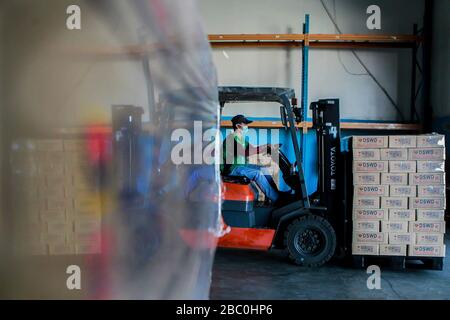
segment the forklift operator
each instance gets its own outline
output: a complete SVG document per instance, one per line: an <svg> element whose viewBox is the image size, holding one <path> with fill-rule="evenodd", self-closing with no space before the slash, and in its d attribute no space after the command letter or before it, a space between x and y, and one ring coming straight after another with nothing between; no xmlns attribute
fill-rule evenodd
<svg viewBox="0 0 450 320"><path fill-rule="evenodd" d="M247 135L248 129L247 125L253 122L245 117L244 115L236 115L231 120L234 131L226 137L223 143L223 163L221 167L222 173L227 176L243 176L255 182L267 197L274 203L279 199L279 192L275 183L270 175L264 175L260 166L248 164L247 158L252 155L259 154L263 151L274 149L279 146L276 145L272 146L268 145L262 146L254 146L249 143Z"/></svg>

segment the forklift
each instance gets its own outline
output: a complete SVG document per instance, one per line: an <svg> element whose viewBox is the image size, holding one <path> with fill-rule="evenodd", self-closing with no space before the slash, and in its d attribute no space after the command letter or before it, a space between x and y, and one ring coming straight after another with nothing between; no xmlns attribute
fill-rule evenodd
<svg viewBox="0 0 450 320"><path fill-rule="evenodd" d="M245 177L222 175L222 219L230 231L215 241L218 247L227 248L261 250L268 250L272 248L283 249L291 261L301 266L316 267L323 265L345 247L346 221L342 186L343 174L340 168L340 124L338 99L324 99L311 103L310 107L313 117L313 126L317 136L318 182L317 191L308 195L305 179L302 157L302 152L299 141L297 124L302 122L304 110L298 106L294 90L286 88L248 87L219 87L219 100L221 111L228 103L257 102L279 103L281 122L293 147L295 160L291 162L283 151L277 148L271 156L276 157L283 180L292 191L292 196L280 206L258 200L251 181ZM130 192L130 186L135 185L136 176L130 168L137 157L134 153L137 137L140 133L140 108L128 106L124 108L113 108L113 136L125 138L113 140L113 151L131 153L120 157L128 163L121 163L116 172L124 172L123 186Z"/></svg>
<svg viewBox="0 0 450 320"><path fill-rule="evenodd" d="M318 162L318 189L310 196L307 191L301 153L307 150L301 150L297 133L299 129L296 125L302 122L304 110L298 107L294 90L285 88L237 87L219 87L219 101L222 110L228 103L247 102L263 102L280 103L280 117L284 130L288 130L288 137L293 146L295 161L291 162L279 147L271 157L276 158L283 179L293 192L293 197L280 207L256 200L251 187L251 182L246 177L222 176L223 190L222 216L226 224L231 228L230 232L219 239L218 247L264 250L275 248L283 249L291 261L299 265L311 267L320 266L329 261L335 254L337 245L337 235L335 230L342 227L338 224L344 217L339 215L341 207L338 172L340 145L339 99L324 99L310 104L313 117L313 126L317 134Z"/></svg>

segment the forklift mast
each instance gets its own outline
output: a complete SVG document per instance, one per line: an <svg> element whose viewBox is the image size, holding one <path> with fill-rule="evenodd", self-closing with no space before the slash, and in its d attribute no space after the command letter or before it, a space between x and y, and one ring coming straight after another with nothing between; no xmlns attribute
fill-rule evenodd
<svg viewBox="0 0 450 320"><path fill-rule="evenodd" d="M143 108L129 105L113 105L112 110L113 149L114 159L113 164L114 168L115 186L120 194L125 195L135 195L137 192L137 181L139 169L138 139L141 133L142 127L142 120Z"/></svg>
<svg viewBox="0 0 450 320"><path fill-rule="evenodd" d="M312 110L313 122L313 127L316 131L318 154L318 183L317 196L314 200L316 201L315 205L326 207L330 219L335 215L333 213L340 207L341 192L339 185L340 139L340 126L339 99L322 99L315 102L311 103L310 108Z"/></svg>

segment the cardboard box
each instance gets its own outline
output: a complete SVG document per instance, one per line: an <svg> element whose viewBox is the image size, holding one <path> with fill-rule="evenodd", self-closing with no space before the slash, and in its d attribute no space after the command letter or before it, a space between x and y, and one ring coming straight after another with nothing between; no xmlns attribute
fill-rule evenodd
<svg viewBox="0 0 450 320"><path fill-rule="evenodd" d="M410 245L415 244L416 239L416 235L413 233L389 233L389 244L393 244Z"/></svg>
<svg viewBox="0 0 450 320"><path fill-rule="evenodd" d="M380 154L380 160L389 160L400 161L404 161L408 160L408 153L407 149L381 149Z"/></svg>
<svg viewBox="0 0 450 320"><path fill-rule="evenodd" d="M446 249L445 245L411 245L410 247L409 245L408 256L409 256L420 257L418 256L439 257L445 257Z"/></svg>
<svg viewBox="0 0 450 320"><path fill-rule="evenodd" d="M37 153L36 151L36 156L40 164L41 163L46 163L54 165L64 165L64 152L60 151L38 151Z"/></svg>
<svg viewBox="0 0 450 320"><path fill-rule="evenodd" d="M356 185L354 188L354 195L357 196L388 196L389 194L389 186L383 185Z"/></svg>
<svg viewBox="0 0 450 320"><path fill-rule="evenodd" d="M402 185L398 186L396 185L393 185L389 186L390 191L389 194L390 197L416 197L417 195L417 186L406 186Z"/></svg>
<svg viewBox="0 0 450 320"><path fill-rule="evenodd" d="M445 209L446 207L446 199L444 198L421 198L417 197L415 198L409 198L409 208L412 209Z"/></svg>
<svg viewBox="0 0 450 320"><path fill-rule="evenodd" d="M417 210L417 220L420 221L444 221L445 215L445 210L426 210L421 209Z"/></svg>
<svg viewBox="0 0 450 320"><path fill-rule="evenodd" d="M39 187L39 196L42 198L52 197L53 198L64 198L65 196L65 187L63 186L54 186L56 185L49 186L43 185Z"/></svg>
<svg viewBox="0 0 450 320"><path fill-rule="evenodd" d="M353 149L353 159L356 160L361 160L365 161L369 160L372 161L381 160L380 157L380 149Z"/></svg>
<svg viewBox="0 0 450 320"><path fill-rule="evenodd" d="M48 246L50 255L70 255L75 254L75 248L73 245L67 244L64 242L65 243L53 244L49 244Z"/></svg>
<svg viewBox="0 0 450 320"><path fill-rule="evenodd" d="M358 231L354 231L353 234L353 242L358 243L370 243L387 244L388 242L388 233L380 232L374 232Z"/></svg>
<svg viewBox="0 0 450 320"><path fill-rule="evenodd" d="M75 151L67 152L68 151L64 152L64 161L66 166L69 167L74 167L78 166L85 167L89 167L91 164L90 160L87 155L86 152L82 151Z"/></svg>
<svg viewBox="0 0 450 320"><path fill-rule="evenodd" d="M13 179L11 182L11 186L14 190L18 190L18 191L32 188L36 188L33 190L37 190L40 186L46 186L45 179L35 176L30 177L20 176L22 177L17 177L17 179Z"/></svg>
<svg viewBox="0 0 450 320"><path fill-rule="evenodd" d="M386 209L366 209L357 208L353 209L353 220L387 220L388 218L388 210Z"/></svg>
<svg viewBox="0 0 450 320"><path fill-rule="evenodd" d="M407 245L395 244L381 244L379 250L379 255L386 256L406 256L407 252Z"/></svg>
<svg viewBox="0 0 450 320"><path fill-rule="evenodd" d="M100 233L101 231L101 221L100 221L96 219L85 219L81 220L75 220L74 224L75 228L75 233L80 233L78 232L85 233L89 233L87 232L96 233Z"/></svg>
<svg viewBox="0 0 450 320"><path fill-rule="evenodd" d="M389 161L389 172L394 173L415 173L417 169L416 166L417 165L416 161Z"/></svg>
<svg viewBox="0 0 450 320"><path fill-rule="evenodd" d="M380 177L380 173L353 173L353 177L354 185L380 185L381 181Z"/></svg>
<svg viewBox="0 0 450 320"><path fill-rule="evenodd" d="M69 198L61 197L48 197L47 200L47 209L50 210L59 210L72 209L73 207L73 199Z"/></svg>
<svg viewBox="0 0 450 320"><path fill-rule="evenodd" d="M440 222L434 221L410 221L409 224L409 229L411 232L418 233L445 233L445 223L444 221Z"/></svg>
<svg viewBox="0 0 450 320"><path fill-rule="evenodd" d="M353 223L353 230L356 231L363 231L376 232L380 232L380 221L370 220L354 220Z"/></svg>
<svg viewBox="0 0 450 320"><path fill-rule="evenodd" d="M100 193L98 188L93 188L89 189L72 187L70 188L65 188L65 193L67 197L71 197L75 199L85 198L90 197L94 197L97 199L101 199L100 197Z"/></svg>
<svg viewBox="0 0 450 320"><path fill-rule="evenodd" d="M87 149L87 142L88 140L75 139L71 140L68 139L63 141L64 151L70 151L68 152L77 151L82 151Z"/></svg>
<svg viewBox="0 0 450 320"><path fill-rule="evenodd" d="M75 198L74 201L74 212L75 214L88 216L96 217L100 216L101 212L101 205L100 198L98 197L91 197L87 197Z"/></svg>
<svg viewBox="0 0 450 320"><path fill-rule="evenodd" d="M71 222L67 221L48 221L46 222L47 228L47 232L51 234L57 233L55 234L64 233L68 233L73 231L73 225Z"/></svg>
<svg viewBox="0 0 450 320"><path fill-rule="evenodd" d="M80 209L75 209L70 212L71 217L72 217L77 220L90 219L96 219L101 221L102 213L101 209L96 207L95 211L92 209L86 208Z"/></svg>
<svg viewBox="0 0 450 320"><path fill-rule="evenodd" d="M45 177L45 185L50 188L60 188L70 186L72 183L71 177L66 176L48 175L46 176Z"/></svg>
<svg viewBox="0 0 450 320"><path fill-rule="evenodd" d="M435 198L433 197L440 198L444 198L446 195L446 189L444 185L419 185L418 188L418 197L431 198Z"/></svg>
<svg viewBox="0 0 450 320"><path fill-rule="evenodd" d="M409 225L409 221L382 221L381 226L381 232L385 232L404 233L408 233Z"/></svg>
<svg viewBox="0 0 450 320"><path fill-rule="evenodd" d="M12 175L18 178L25 177L30 177L37 176L38 174L37 166L25 167L18 167L13 165L11 168L11 171Z"/></svg>
<svg viewBox="0 0 450 320"><path fill-rule="evenodd" d="M73 175L72 178L73 187L75 188L82 189L91 189L96 187L99 185L99 181L98 177L94 175L88 176L85 174L82 174L78 175Z"/></svg>
<svg viewBox="0 0 450 320"><path fill-rule="evenodd" d="M43 139L41 140L36 140L35 142L36 150L39 151L63 151L63 142L62 140L54 139Z"/></svg>
<svg viewBox="0 0 450 320"><path fill-rule="evenodd" d="M93 174L97 173L93 170L92 165L82 164L73 164L67 163L69 164L65 164L65 169L66 175L76 176L85 177L90 176L88 175Z"/></svg>
<svg viewBox="0 0 450 320"><path fill-rule="evenodd" d="M97 207L93 207L89 208L87 207L85 207L81 209L76 209L73 211L74 217L82 217L80 218L89 217L101 217L102 211L101 213L101 208Z"/></svg>
<svg viewBox="0 0 450 320"><path fill-rule="evenodd" d="M54 164L49 162L47 163L40 163L38 166L38 174L44 176L50 175L57 176L63 176L65 173L64 168L64 164Z"/></svg>
<svg viewBox="0 0 450 320"><path fill-rule="evenodd" d="M389 220L392 221L415 221L416 217L416 212L415 210L405 209L389 209Z"/></svg>
<svg viewBox="0 0 450 320"><path fill-rule="evenodd" d="M29 164L26 164L18 162L14 162L14 160L11 160L10 165L11 163L10 169L11 175L14 176L14 180L24 179L37 177L38 175L38 171L37 164L35 163L30 162Z"/></svg>
<svg viewBox="0 0 450 320"><path fill-rule="evenodd" d="M388 136L353 136L352 139L352 145L353 149L361 149L380 148L387 148L388 146Z"/></svg>
<svg viewBox="0 0 450 320"><path fill-rule="evenodd" d="M353 164L353 171L356 173L369 173L384 172L388 172L388 161L354 161Z"/></svg>
<svg viewBox="0 0 450 320"><path fill-rule="evenodd" d="M380 197L369 197L365 196L367 197L354 197L353 204L354 208L376 209L380 209Z"/></svg>
<svg viewBox="0 0 450 320"><path fill-rule="evenodd" d="M95 231L97 232L95 232L83 230L72 234L72 239L73 237L74 242L78 243L83 242L101 242L101 232Z"/></svg>
<svg viewBox="0 0 450 320"><path fill-rule="evenodd" d="M79 242L75 244L75 252L78 254L97 254L101 253L101 244L100 242L86 241L82 241L84 242Z"/></svg>
<svg viewBox="0 0 450 320"><path fill-rule="evenodd" d="M66 217L65 210L63 209L61 210L40 210L39 214L40 218L43 222L53 221L54 222L64 222L66 221Z"/></svg>
<svg viewBox="0 0 450 320"><path fill-rule="evenodd" d="M44 243L49 244L56 244L65 243L66 239L66 233L64 232L53 232L51 233L45 233L41 235L41 238Z"/></svg>
<svg viewBox="0 0 450 320"><path fill-rule="evenodd" d="M9 158L12 164L16 164L19 166L27 166L39 163L39 159L36 152L32 151L17 150L10 150L10 154Z"/></svg>
<svg viewBox="0 0 450 320"><path fill-rule="evenodd" d="M444 185L445 183L445 173L410 173L409 176L409 183L412 185Z"/></svg>
<svg viewBox="0 0 450 320"><path fill-rule="evenodd" d="M430 135L421 135L417 136L417 146L418 148L437 147L441 147L441 148L445 147L445 135L432 134Z"/></svg>
<svg viewBox="0 0 450 320"><path fill-rule="evenodd" d="M420 173L444 173L445 171L445 161L417 161L417 172Z"/></svg>
<svg viewBox="0 0 450 320"><path fill-rule="evenodd" d="M408 185L408 174L406 173L382 173L381 176L381 184L386 185Z"/></svg>
<svg viewBox="0 0 450 320"><path fill-rule="evenodd" d="M32 152L36 150L36 144L34 140L30 139L17 139L19 140L14 140L11 144L11 150L14 152Z"/></svg>
<svg viewBox="0 0 450 320"><path fill-rule="evenodd" d="M440 161L445 160L445 149L443 148L416 148L412 149L409 149L408 154L408 160L419 160L436 161Z"/></svg>
<svg viewBox="0 0 450 320"><path fill-rule="evenodd" d="M10 163L11 165L11 169L13 173L13 174L17 175L26 176L33 176L38 175L38 165L39 165L36 160L32 157L31 156L25 157L18 157L16 153L14 158L13 156Z"/></svg>
<svg viewBox="0 0 450 320"><path fill-rule="evenodd" d="M389 148L415 148L417 145L417 140L416 136L410 136L412 135L407 136L399 135L391 135L393 136L389 136Z"/></svg>
<svg viewBox="0 0 450 320"><path fill-rule="evenodd" d="M408 198L406 197L382 197L381 200L381 207L379 208L386 209L408 209Z"/></svg>
<svg viewBox="0 0 450 320"><path fill-rule="evenodd" d="M101 224L102 220L102 216L100 215L95 214L87 215L78 215L74 210L74 216L73 214L74 221L82 221L93 222Z"/></svg>
<svg viewBox="0 0 450 320"><path fill-rule="evenodd" d="M416 244L421 245L443 245L444 243L444 234L440 233L417 233L416 238Z"/></svg>
<svg viewBox="0 0 450 320"><path fill-rule="evenodd" d="M352 246L352 254L355 255L378 255L379 253L379 245L377 244L367 244L353 243Z"/></svg>
<svg viewBox="0 0 450 320"><path fill-rule="evenodd" d="M37 255L48 255L48 247L46 244L38 243L32 243L27 246L27 250L29 253L30 254L34 256Z"/></svg>

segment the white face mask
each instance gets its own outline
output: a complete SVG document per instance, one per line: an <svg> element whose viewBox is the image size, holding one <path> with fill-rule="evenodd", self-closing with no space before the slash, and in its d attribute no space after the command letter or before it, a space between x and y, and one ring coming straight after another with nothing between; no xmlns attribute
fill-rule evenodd
<svg viewBox="0 0 450 320"><path fill-rule="evenodd" d="M248 126L246 125L241 127L241 131L244 135L248 133Z"/></svg>

